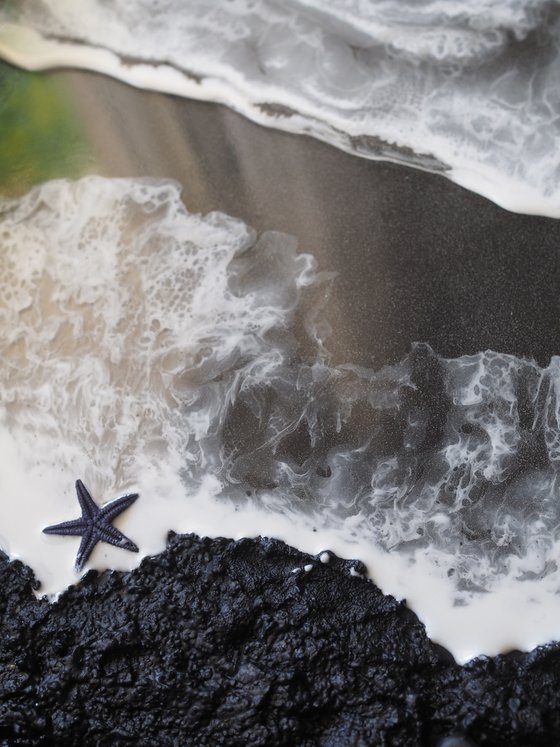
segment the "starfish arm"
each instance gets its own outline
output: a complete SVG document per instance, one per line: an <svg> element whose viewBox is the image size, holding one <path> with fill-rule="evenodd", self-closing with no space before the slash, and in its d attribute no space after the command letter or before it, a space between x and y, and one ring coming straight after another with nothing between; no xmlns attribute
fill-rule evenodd
<svg viewBox="0 0 560 747"><path fill-rule="evenodd" d="M82 511L82 517L85 519L93 519L99 512L99 508L95 503L86 487L80 479L78 479L75 484L77 495Z"/></svg>
<svg viewBox="0 0 560 747"><path fill-rule="evenodd" d="M139 496L138 494L127 494L109 503L100 510L100 519L109 523L136 501Z"/></svg>
<svg viewBox="0 0 560 747"><path fill-rule="evenodd" d="M76 558L75 567L78 572L81 572L85 564L89 558L98 540L94 531L90 529L83 534Z"/></svg>
<svg viewBox="0 0 560 747"><path fill-rule="evenodd" d="M42 530L44 534L78 536L83 535L87 528L87 523L82 518L74 520L68 521L46 527Z"/></svg>
<svg viewBox="0 0 560 747"><path fill-rule="evenodd" d="M133 552L139 552L139 547L115 527L108 525L99 530L99 540L126 550Z"/></svg>

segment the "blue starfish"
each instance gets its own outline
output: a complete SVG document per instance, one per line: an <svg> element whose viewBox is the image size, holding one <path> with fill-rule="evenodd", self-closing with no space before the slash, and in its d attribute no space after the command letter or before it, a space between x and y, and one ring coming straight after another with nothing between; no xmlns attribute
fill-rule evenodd
<svg viewBox="0 0 560 747"><path fill-rule="evenodd" d="M43 529L45 534L80 536L82 537L75 564L76 570L80 573L97 543L102 541L133 552L138 552L138 547L128 538L112 525L112 521L138 499L138 494L131 494L120 497L101 508L95 503L82 481L78 479L76 483L77 496L82 510L81 518L49 526Z"/></svg>

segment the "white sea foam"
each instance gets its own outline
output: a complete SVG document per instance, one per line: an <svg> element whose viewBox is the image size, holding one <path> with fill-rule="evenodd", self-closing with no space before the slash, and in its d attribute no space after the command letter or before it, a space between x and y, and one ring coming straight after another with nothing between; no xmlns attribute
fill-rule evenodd
<svg viewBox="0 0 560 747"><path fill-rule="evenodd" d="M218 213L189 215L173 181L86 178L77 182L55 181L36 188L23 199L0 202L0 333L0 441L3 457L0 473L0 546L30 565L42 583L39 593L56 594L78 578L72 569L79 539L44 535L41 528L80 515L73 482L80 477L100 504L126 492L139 491L140 499L116 520L120 529L141 547L139 555L99 544L86 567L127 569L164 548L168 529L214 536L274 536L328 561L326 550L364 561L382 590L408 600L433 638L449 648L459 661L516 647L525 649L560 637L559 568L560 358L543 370L533 362L489 351L455 359L441 359L427 345L417 344L402 362L376 371L351 365L331 365L328 352L328 310L317 305L316 287L337 279L320 274L311 255L298 253L294 238L274 232L258 238L240 221Z"/></svg>
<svg viewBox="0 0 560 747"><path fill-rule="evenodd" d="M70 65L99 70L139 86L227 104L258 122L294 132L306 132L362 156L402 161L429 170L444 171L451 179L513 211L560 217L560 70L558 45L560 13L557 0L474 0L469 3L434 0L349 0L333 3L322 0L229 0L157 0L128 0L120 3L103 0L19 0L0 9L0 53L9 60L32 69Z"/></svg>

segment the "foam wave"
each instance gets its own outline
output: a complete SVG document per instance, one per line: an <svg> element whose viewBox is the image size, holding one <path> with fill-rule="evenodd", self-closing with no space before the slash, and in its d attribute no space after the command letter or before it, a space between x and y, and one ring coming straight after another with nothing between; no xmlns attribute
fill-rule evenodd
<svg viewBox="0 0 560 747"><path fill-rule="evenodd" d="M253 500L274 495L276 504L299 510L320 512L332 526L360 518L355 533L360 542L375 542L390 551L412 551L424 547L444 553L446 567L457 583L457 601L468 602L470 590L491 590L498 576L541 577L558 569L554 558L560 514L557 496L559 446L558 397L560 362L555 358L544 372L533 362L491 351L449 360L439 358L427 345L418 344L400 364L377 372L348 365L331 368L323 361L294 366L292 356L285 355L263 378L259 365L255 375L252 362L244 371L241 386L236 386L211 430L221 435L222 474L228 484L250 489Z"/></svg>
<svg viewBox="0 0 560 747"><path fill-rule="evenodd" d="M77 515L73 483L80 476L100 503L128 491L141 493L135 507L119 518L123 531L141 547L139 556L106 546L96 548L88 567L129 568L164 547L168 529L229 536L274 535L310 553L327 549L365 561L382 590L406 598L432 634L461 660L514 647L527 648L559 636L559 580L560 357L543 369L533 361L489 351L453 359L441 358L425 344L416 344L402 362L377 370L331 363L328 351L329 324L323 284L337 280L318 272L313 256L298 252L294 238L271 231L258 239L244 223L222 214L191 215L181 203L179 186L171 181L86 178L76 182L54 181L37 188L22 199L0 202L0 282L7 291L0 300L0 443L4 460L0 474L0 541L3 548L35 569L45 593L57 593L78 578L72 570L77 541L44 535L41 528Z"/></svg>
<svg viewBox="0 0 560 747"><path fill-rule="evenodd" d="M362 156L400 161L448 175L455 181L514 211L560 217L558 94L560 90L558 36L560 18L557 0L510 0L497 5L486 0L464 3L350 0L335 4L319 0L294 0L280 5L270 0L195 1L163 0L157 3L134 0L119 4L85 0L78 5L62 0L24 1L0 10L0 53L13 62L32 68L73 65L99 70L135 84L201 99L221 101L261 123L296 132L306 132Z"/></svg>
<svg viewBox="0 0 560 747"><path fill-rule="evenodd" d="M270 331L287 324L313 260L305 255L289 260L290 242L283 241L286 292L234 294L229 288L232 261L255 243L254 233L241 222L215 212L204 217L188 214L182 205L177 184L153 181L104 180L92 177L75 183L56 181L36 189L20 201L0 202L0 282L7 290L0 301L0 349L3 364L0 382L1 422L0 435L6 454L12 455L0 476L2 546L34 567L48 592L57 592L75 579L66 549L39 534L57 511L76 513L71 476L82 477L94 494L107 498L137 489L164 502L153 516L135 512L143 553L162 550L176 500L183 503L192 455L187 450L185 427L197 439L207 436L212 407L197 413L191 408L187 424L180 411L188 406L191 389L201 392L206 376L214 378L267 345ZM98 566L132 567L138 560L121 552L97 560ZM150 513L154 506L145 500L144 509Z"/></svg>

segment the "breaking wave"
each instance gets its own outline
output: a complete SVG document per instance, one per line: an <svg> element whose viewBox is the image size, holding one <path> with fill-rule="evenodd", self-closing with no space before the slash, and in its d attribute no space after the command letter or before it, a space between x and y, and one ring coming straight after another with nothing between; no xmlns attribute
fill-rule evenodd
<svg viewBox="0 0 560 747"><path fill-rule="evenodd" d="M77 4L61 0L24 0L0 10L0 51L7 59L31 68L72 65L99 70L137 85L202 99L220 101L259 122L290 131L308 133L361 156L399 161L438 172L514 211L560 217L560 128L557 115L560 103L559 25L560 11L557 0L508 0L499 4L481 0L469 3L401 0L348 0L332 4L323 0L290 0L281 4L268 0L194 0L186 4L178 0L129 0L125 3L89 0Z"/></svg>

